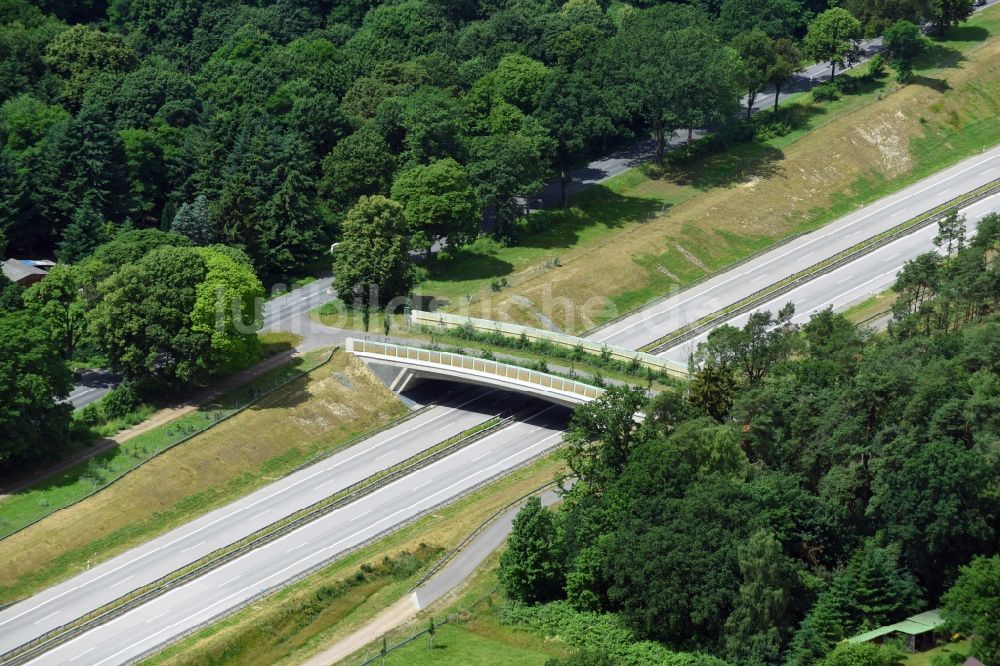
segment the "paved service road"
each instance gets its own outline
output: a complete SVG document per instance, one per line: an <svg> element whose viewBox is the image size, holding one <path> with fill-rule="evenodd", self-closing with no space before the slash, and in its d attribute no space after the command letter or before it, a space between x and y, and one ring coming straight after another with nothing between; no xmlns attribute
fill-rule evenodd
<svg viewBox="0 0 1000 666"><path fill-rule="evenodd" d="M814 279L793 290L762 305L756 309L775 312L788 302L792 302L797 310L792 322L801 324L807 322L811 314L832 305L837 311L891 287L904 263L923 253L937 249L932 243L938 229L936 224L921 229L835 270ZM973 235L977 221L988 213L1000 211L1000 195L995 195L961 210L967 220L968 235ZM706 332L678 346L660 353L659 356L686 363L689 356L708 335ZM730 319L727 323L736 326L744 326L751 313L747 313Z"/></svg>
<svg viewBox="0 0 1000 666"><path fill-rule="evenodd" d="M997 146L852 213L735 268L645 308L619 321L593 331L587 337L594 341L637 349L684 325L697 320L864 240L991 181L1000 177L1000 146Z"/></svg>
<svg viewBox="0 0 1000 666"><path fill-rule="evenodd" d="M468 490L517 465L559 445L570 411L552 405L530 418L477 441L466 448L382 488L287 535L170 592L39 657L31 664L56 664L77 663L95 666L121 663L247 599L361 543Z"/></svg>
<svg viewBox="0 0 1000 666"><path fill-rule="evenodd" d="M220 509L216 510L0 612L0 655L150 582L345 488L491 418L502 410L526 400L496 391L470 389L442 401L438 405L327 459L290 475Z"/></svg>

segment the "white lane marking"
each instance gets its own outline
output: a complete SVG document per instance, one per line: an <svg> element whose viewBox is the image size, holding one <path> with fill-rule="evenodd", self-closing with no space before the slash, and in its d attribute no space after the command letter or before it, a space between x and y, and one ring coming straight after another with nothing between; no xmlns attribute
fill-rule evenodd
<svg viewBox="0 0 1000 666"><path fill-rule="evenodd" d="M483 458L492 453L492 451L488 451L470 460L470 464L471 463L475 462Z"/></svg>
<svg viewBox="0 0 1000 666"><path fill-rule="evenodd" d="M129 580L133 578L134 578L135 574L131 574L125 578L111 585L110 588L113 588L123 584Z"/></svg>
<svg viewBox="0 0 1000 666"><path fill-rule="evenodd" d="M258 518L271 511L271 509L266 509L260 512L247 519L248 521L252 521Z"/></svg>
<svg viewBox="0 0 1000 666"><path fill-rule="evenodd" d="M207 542L203 540L203 541L193 545L186 548L181 551L182 553L187 552L193 549L205 544Z"/></svg>
<svg viewBox="0 0 1000 666"><path fill-rule="evenodd" d="M853 278L855 274L850 274L852 275L849 275L843 279L834 284L839 285Z"/></svg>
<svg viewBox="0 0 1000 666"><path fill-rule="evenodd" d="M395 449L373 459L376 461L376 462L380 460L390 456L396 452L396 450Z"/></svg>
<svg viewBox="0 0 1000 666"><path fill-rule="evenodd" d="M291 552L306 545L309 541L305 541L301 543L294 546L290 548L285 551L286 554Z"/></svg>
<svg viewBox="0 0 1000 666"><path fill-rule="evenodd" d="M868 212L867 214L815 238L808 239L799 245L767 261L757 265L755 269L763 267L782 259L790 254L800 251L807 246L832 234L841 232L850 227L891 207L951 180L971 170L982 166L1000 157L1000 155L992 155L984 159L934 182L923 188L914 192L903 191L887 197L894 200L881 207ZM660 316L689 302L696 299L706 299L711 292L741 277L733 276L728 279L713 285L708 289L661 310L654 311L646 316L639 319L626 318L614 326L608 328L602 337L590 338L596 342L602 342L611 337L651 319Z"/></svg>
<svg viewBox="0 0 1000 666"><path fill-rule="evenodd" d="M2 626L53 602L65 596L99 581L151 555L193 535L213 527L217 524L286 492L315 477L347 463L394 439L435 421L473 402L481 400L497 391L490 390L484 393L476 395L455 407L449 409L429 419L421 420L418 426L397 434L335 464L318 470L312 474L303 477L243 507L239 508L178 537L171 541L150 550L114 568L78 585L64 591L0 622Z"/></svg>
<svg viewBox="0 0 1000 666"><path fill-rule="evenodd" d="M416 486L411 490L415 490L422 488L431 483L436 479L431 479Z"/></svg>
<svg viewBox="0 0 1000 666"><path fill-rule="evenodd" d="M209 606L177 622L134 642L128 646L93 665L98 666L112 660L142 644L150 641L182 624L188 623L199 616L212 613L216 607L229 601L273 578L281 575L324 551L334 549L345 541L352 539L368 530L394 518L398 515L412 509L414 505L393 513L347 537L310 555L305 556L274 573L229 595ZM562 432L556 432L525 449L506 458L485 469L467 476L451 485L417 502L417 505L432 500L441 494L479 474L486 474L485 478L489 478L489 472L495 468L544 444L555 437L561 436ZM424 469L429 469L446 462L446 458ZM382 492L387 488L406 479L401 479L376 492ZM126 616L122 616L103 626L105 628ZM488 437L479 442L487 441Z"/></svg>
<svg viewBox="0 0 1000 666"><path fill-rule="evenodd" d="M217 588L221 588L235 581L240 578L243 574L237 574L237 575L233 577L218 585L217 584Z"/></svg>
<svg viewBox="0 0 1000 666"><path fill-rule="evenodd" d="M34 621L34 625L37 625L46 620L60 613L61 609L47 615L35 622Z"/></svg>
<svg viewBox="0 0 1000 666"><path fill-rule="evenodd" d="M170 610L171 609L167 609L167 610L162 612L151 618L150 618L144 622L144 624L148 624L161 617L162 617L167 614Z"/></svg>
<svg viewBox="0 0 1000 666"><path fill-rule="evenodd" d="M369 514L373 510L367 510L349 519L348 523L349 522L353 522Z"/></svg>
<svg viewBox="0 0 1000 666"><path fill-rule="evenodd" d="M79 653L75 656L70 658L69 661L71 662L90 652L95 649L96 649L97 646L93 646Z"/></svg>

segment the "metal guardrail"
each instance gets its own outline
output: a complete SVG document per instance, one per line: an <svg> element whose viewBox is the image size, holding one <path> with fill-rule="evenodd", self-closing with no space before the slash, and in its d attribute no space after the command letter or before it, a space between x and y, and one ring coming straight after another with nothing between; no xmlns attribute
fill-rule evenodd
<svg viewBox="0 0 1000 666"><path fill-rule="evenodd" d="M569 379L491 360L448 352L416 348L353 338L349 338L346 343L348 351L354 353L455 368L463 371L500 379L507 381L577 396L590 401L604 395L604 389Z"/></svg>
<svg viewBox="0 0 1000 666"><path fill-rule="evenodd" d="M520 325L445 313L415 310L410 313L411 322L415 325L434 326L444 329L451 329L469 327L476 331L487 333L495 333L508 337L522 337L532 342L547 341L560 346L572 349L578 348L590 354L607 356L618 361L638 363L642 366L683 378L688 378L687 366L682 364L647 353L613 345L598 343L591 340L558 332Z"/></svg>
<svg viewBox="0 0 1000 666"><path fill-rule="evenodd" d="M240 414L280 389L329 363L340 347L333 348L324 360L289 377L260 393L253 396L246 404L241 406L198 429L141 460L101 486L94 488L91 492L32 521L1 537L0 540L8 538L60 512L72 507L104 490L159 456L197 437ZM251 382L234 390L249 386Z"/></svg>
<svg viewBox="0 0 1000 666"><path fill-rule="evenodd" d="M246 607L325 568L337 560L360 550L442 508L474 493L486 486L506 476L531 465L560 446L560 442L505 470L499 472L461 492L409 517L354 546L346 549L270 587L260 591L229 608L171 637L139 654L125 662L128 666L141 662L169 646L223 619L232 615Z"/></svg>
<svg viewBox="0 0 1000 666"><path fill-rule="evenodd" d="M710 314L647 345L650 353L657 353L677 346L697 336L724 321L753 310L766 302L791 291L801 285L854 261L882 247L938 221L957 208L975 203L1000 192L1000 178L964 194L844 250L795 274L761 289L719 311Z"/></svg>
<svg viewBox="0 0 1000 666"><path fill-rule="evenodd" d="M321 517L379 489L417 470L427 466L511 424L517 413L502 412L500 422L469 435L429 455L419 454L388 469L388 473L375 479L369 477L339 491L334 495L302 509L239 540L169 573L154 581L44 634L0 656L0 664L6 666L26 663L42 654L163 594L275 540Z"/></svg>

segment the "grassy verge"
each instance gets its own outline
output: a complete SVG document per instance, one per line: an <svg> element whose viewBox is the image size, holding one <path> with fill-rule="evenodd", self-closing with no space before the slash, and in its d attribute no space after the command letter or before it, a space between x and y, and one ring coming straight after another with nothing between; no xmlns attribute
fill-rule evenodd
<svg viewBox="0 0 1000 666"><path fill-rule="evenodd" d="M853 306L843 311L843 315L852 322L857 324L890 311L898 296L893 290L888 290L883 292L876 294Z"/></svg>
<svg viewBox="0 0 1000 666"><path fill-rule="evenodd" d="M230 664L265 665L298 663L354 631L403 596L424 571L423 567L398 577L385 577L369 586L357 586L330 604L316 604L325 589L338 586L350 576L378 566L386 557L397 561L403 552L414 554L452 547L483 520L512 500L552 478L563 467L559 456L549 456L476 492L331 565L325 569L182 641L143 663L150 664Z"/></svg>
<svg viewBox="0 0 1000 666"><path fill-rule="evenodd" d="M790 235L814 229L854 209L859 202L872 201L1000 141L1000 42L992 37L1000 31L1000 8L993 7L976 15L968 24L949 32L918 65L912 84L902 87L889 76L863 84L858 93L818 105L806 94L785 105L783 113L795 121L792 133L757 143L745 144L687 166L658 170L641 166L582 193L568 210L543 211L531 217L539 232L527 235L517 247L503 247L485 239L454 254L451 260L431 266L431 278L421 285L422 296L446 301L449 311L534 325L547 318L564 331L581 331L718 269Z"/></svg>
<svg viewBox="0 0 1000 666"><path fill-rule="evenodd" d="M151 460L106 489L0 541L0 559L6 563L0 572L0 602L20 598L136 545L287 474L312 457L407 412L406 408L356 360L339 351L331 362L287 384L234 417ZM211 410L196 412L174 422L160 433L149 433L154 442L187 429L195 430L211 417ZM72 487L81 481L72 477L67 480L51 480L35 492L59 492L63 484ZM19 495L0 503L0 508L16 498L26 510L32 509L31 502Z"/></svg>
<svg viewBox="0 0 1000 666"><path fill-rule="evenodd" d="M244 386L224 394L214 403L179 417L165 424L122 442L117 446L61 473L44 479L30 488L0 500L0 539L23 527L79 500L110 484L125 473L197 432L213 425L230 416L264 393L321 362L327 352L320 352L293 359L287 364L271 371ZM117 431L140 422L154 413L156 408L145 405L122 419L115 419L97 427L97 431Z"/></svg>

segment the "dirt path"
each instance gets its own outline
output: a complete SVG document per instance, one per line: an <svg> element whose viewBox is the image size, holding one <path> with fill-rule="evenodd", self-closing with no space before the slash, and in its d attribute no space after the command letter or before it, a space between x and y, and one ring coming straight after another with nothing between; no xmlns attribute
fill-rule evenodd
<svg viewBox="0 0 1000 666"><path fill-rule="evenodd" d="M415 617L418 612L412 596L408 594L378 615L362 628L344 638L328 649L315 655L305 662L303 666L328 666L336 663L370 643L377 640L386 633Z"/></svg>
<svg viewBox="0 0 1000 666"><path fill-rule="evenodd" d="M61 473L139 435L154 429L210 403L226 392L245 385L269 371L291 362L299 353L289 351L272 356L245 370L225 378L210 387L202 389L172 406L161 409L142 422L99 441L95 444L59 461L54 465L21 478L12 480L0 489L0 500L25 489L48 477Z"/></svg>

